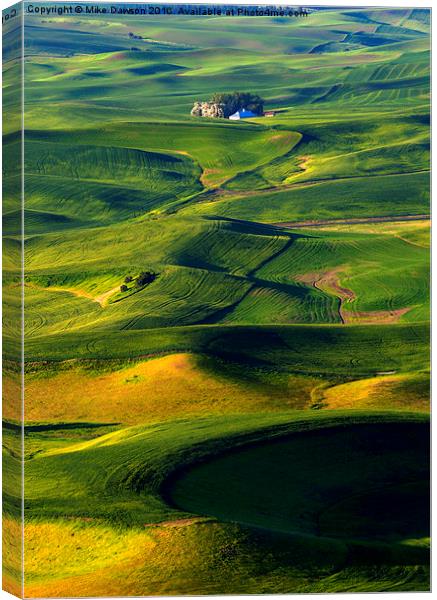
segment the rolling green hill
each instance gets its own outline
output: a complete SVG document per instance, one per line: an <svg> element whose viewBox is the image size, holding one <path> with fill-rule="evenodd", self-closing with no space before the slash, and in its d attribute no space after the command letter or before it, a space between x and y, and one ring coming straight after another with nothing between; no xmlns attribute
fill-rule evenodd
<svg viewBox="0 0 437 600"><path fill-rule="evenodd" d="M227 589L252 592L260 585L273 592L291 585L304 592L314 585L322 591L337 591L342 582L347 590L365 589L369 568L369 557L373 556L374 573L386 573L380 582L377 577L369 588L373 590L395 589L400 583L410 589L422 589L425 584L426 545L417 538L426 534L426 516L420 521L405 521L399 511L392 512L382 531L371 513L356 518L354 504L369 484L386 487L384 510L389 511L395 496L406 500L413 510L420 510L420 480L426 477L426 419L423 415L379 413L342 413L303 415L297 412L275 415L264 414L176 422L149 427L143 426L107 433L90 441L78 442L71 438L81 430L59 428L50 449L50 426L28 428L27 435L28 450L45 444L46 450L32 459L27 470L29 543L38 545L35 534L43 530L48 542L55 543L62 532L65 536L58 562L48 561L44 584L52 595L60 592L60 577L77 591L91 579L93 570L99 568L107 586L110 561L119 554L119 581L131 595L139 591L144 581L127 558L137 561L142 553L148 558L146 572L155 593L180 591L182 573L190 573L184 559L188 548L196 549L190 560L196 571L185 585L191 591ZM277 502L275 525L259 504L262 517L244 515L245 503L235 483L226 476L227 459L244 473L261 503ZM205 467L198 467L174 485L174 475L189 464L208 457L216 474L215 485L219 487L211 504L211 487L198 480L195 505L186 497L193 477L201 478ZM283 458L300 452L305 458L291 476L293 511L283 505L287 488L272 497L276 477L288 477L288 469L282 473L276 452ZM331 537L329 529L339 518L334 500L347 503L349 530ZM30 590L42 589L34 556L28 555ZM346 479L341 459L345 440L351 450ZM262 453L254 479L247 467L253 454ZM371 459L365 450L369 434L385 461L376 453ZM166 500L170 491L177 503L186 504L189 512L171 507ZM192 518L191 513L217 513L221 520ZM69 557L71 535L85 547L75 548L73 561ZM320 490L317 505L308 504L315 486ZM294 525L277 520L284 509ZM177 579L165 579L172 562ZM111 534L111 528L123 542L124 552ZM312 524L320 507L324 507L318 525ZM272 485L265 487L264 464ZM159 554L167 539L172 550ZM221 478L225 478L226 493L220 493ZM231 514L214 506L230 506ZM92 544L87 537L94 530L96 536ZM249 511L256 512L258 504L250 503ZM264 525L263 529L251 528L248 523ZM141 543L141 554L130 542ZM220 562L210 563L211 551ZM257 562L267 551L269 560ZM266 576L271 568L276 575L271 579ZM397 585L388 583L395 573ZM369 538L369 526L377 527ZM317 460L318 453L324 457L321 465ZM214 568L221 571L209 579ZM293 556L293 569L286 568ZM249 570L251 578L240 577ZM226 526L229 516L235 524ZM378 501L375 495L366 503ZM220 459L224 447L228 454ZM272 532L279 527L285 533ZM231 447L236 453L229 457Z"/></svg>
<svg viewBox="0 0 437 600"><path fill-rule="evenodd" d="M420 591L429 589L428 441L429 383L429 26L429 9L315 8L307 18L98 15L26 16L24 180L25 424L25 593L29 597ZM15 164L22 144L16 119L5 120L4 155L4 377L5 543L11 549L20 537L18 485L20 477L19 345L16 338L20 316L21 180ZM236 121L190 117L192 103L235 90L259 94L273 116ZM12 111L17 73L11 40L5 47L4 105ZM7 557L4 579L9 590L17 590L20 565Z"/></svg>

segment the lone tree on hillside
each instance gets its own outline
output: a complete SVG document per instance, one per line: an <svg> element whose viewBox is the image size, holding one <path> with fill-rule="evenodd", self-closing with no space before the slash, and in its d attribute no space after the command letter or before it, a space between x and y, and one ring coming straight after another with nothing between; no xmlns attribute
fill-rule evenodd
<svg viewBox="0 0 437 600"><path fill-rule="evenodd" d="M195 102L191 112L191 116L215 118L227 118L234 113L243 109L247 109L256 114L263 114L264 110L264 101L259 95L246 92L233 92L231 93L215 93L209 102Z"/></svg>

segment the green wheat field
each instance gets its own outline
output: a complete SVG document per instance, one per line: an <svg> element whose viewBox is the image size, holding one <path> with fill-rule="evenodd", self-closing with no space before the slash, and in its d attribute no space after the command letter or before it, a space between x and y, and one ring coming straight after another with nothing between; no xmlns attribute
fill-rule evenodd
<svg viewBox="0 0 437 600"><path fill-rule="evenodd" d="M303 18L96 15L25 15L24 297L25 303L24 592L27 597L415 591L429 590L429 9L318 8ZM19 355L21 207L17 162L20 146L16 93L20 67L13 34L4 38L5 159L4 164L4 500L5 588L20 594L20 388ZM259 95L272 115L236 120L190 116L193 103L236 91Z"/></svg>

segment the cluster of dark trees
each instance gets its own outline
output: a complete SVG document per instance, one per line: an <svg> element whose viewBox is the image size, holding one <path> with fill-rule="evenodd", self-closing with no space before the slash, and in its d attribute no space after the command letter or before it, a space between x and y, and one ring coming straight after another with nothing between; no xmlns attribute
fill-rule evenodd
<svg viewBox="0 0 437 600"><path fill-rule="evenodd" d="M147 285L155 280L157 276L155 272L149 271L142 271L135 280L135 288L141 288ZM124 280L124 284L120 285L120 292L124 292L128 291L128 286L125 284L131 283L135 279L131 276L126 276Z"/></svg>
<svg viewBox="0 0 437 600"><path fill-rule="evenodd" d="M136 35L132 32L129 32L128 35L131 39L136 39L140 40L144 38L140 35Z"/></svg>
<svg viewBox="0 0 437 600"><path fill-rule="evenodd" d="M238 92L236 91L231 93L215 93L211 99L211 103L224 104L224 112L225 118L244 108L251 111L256 114L262 115L264 111L264 101L258 94L254 94L247 92Z"/></svg>
<svg viewBox="0 0 437 600"><path fill-rule="evenodd" d="M156 279L156 275L154 272L148 271L144 271L139 274L135 282L136 287L142 287L152 282Z"/></svg>
<svg viewBox="0 0 437 600"><path fill-rule="evenodd" d="M191 114L193 116L215 118L227 118L234 113L243 109L249 110L258 115L262 115L264 111L264 100L258 94L254 94L247 92L234 92L230 93L215 93L209 102L195 102Z"/></svg>

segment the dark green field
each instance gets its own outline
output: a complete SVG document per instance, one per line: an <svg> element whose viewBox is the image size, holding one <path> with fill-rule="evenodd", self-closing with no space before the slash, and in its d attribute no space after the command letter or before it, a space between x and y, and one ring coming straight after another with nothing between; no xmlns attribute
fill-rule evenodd
<svg viewBox="0 0 437 600"><path fill-rule="evenodd" d="M25 204L24 208L25 390L25 596L32 597L407 591L429 590L429 9L315 9L307 18L84 15L25 18ZM4 382L5 544L13 547L19 536L20 414L17 327L20 316L20 179L15 163L20 151L19 123L13 117L4 123ZM193 102L235 90L259 94L274 116L237 121L189 116ZM16 111L17 64L12 36L5 44L4 83L5 110ZM9 592L19 589L20 564L6 560L4 579ZM153 275L145 284L138 283L144 271Z"/></svg>

